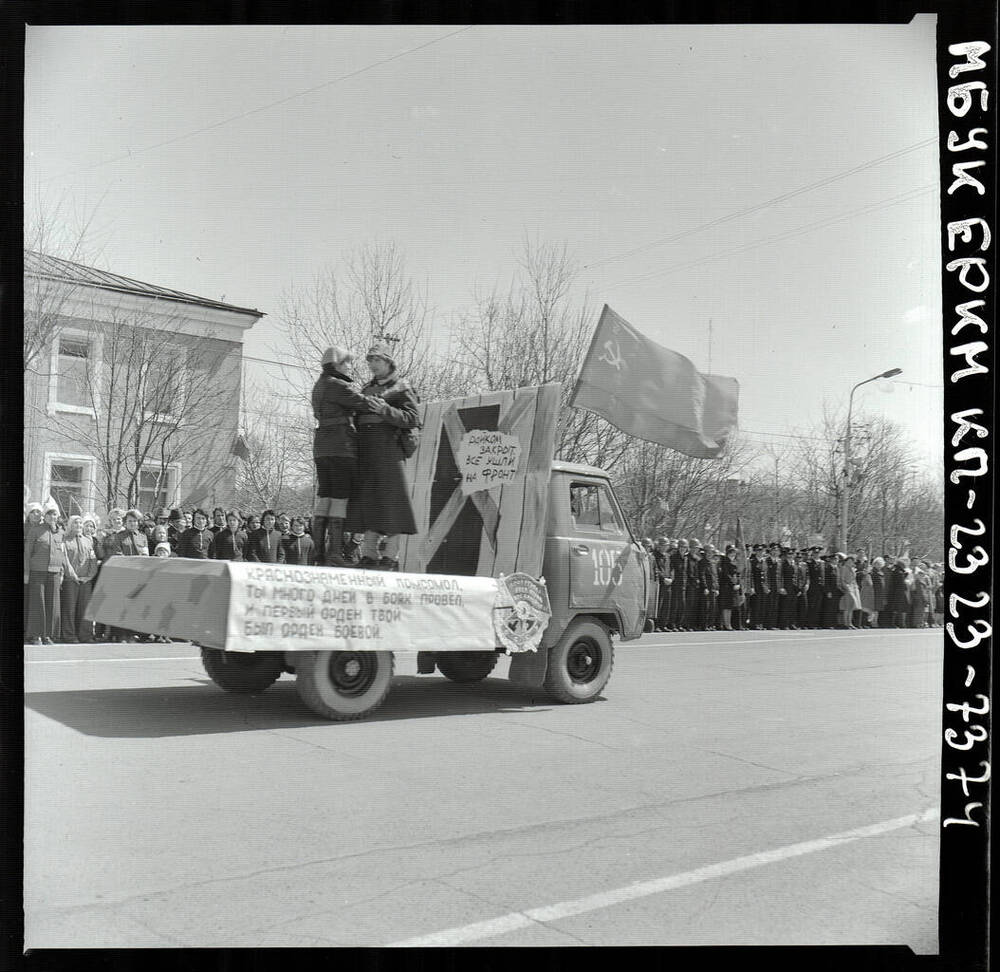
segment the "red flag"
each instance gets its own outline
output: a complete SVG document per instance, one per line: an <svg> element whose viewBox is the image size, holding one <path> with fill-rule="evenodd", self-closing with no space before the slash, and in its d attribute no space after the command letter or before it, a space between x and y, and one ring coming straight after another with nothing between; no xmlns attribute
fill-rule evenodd
<svg viewBox="0 0 1000 972"><path fill-rule="evenodd" d="M699 373L690 360L649 340L605 305L572 394L569 405L596 413L624 432L696 458L718 458L737 424L738 384L734 378Z"/></svg>

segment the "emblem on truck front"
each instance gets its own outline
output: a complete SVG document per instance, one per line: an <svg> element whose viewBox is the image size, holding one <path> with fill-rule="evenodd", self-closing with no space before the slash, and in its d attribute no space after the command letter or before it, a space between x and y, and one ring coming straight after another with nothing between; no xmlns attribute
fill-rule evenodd
<svg viewBox="0 0 1000 972"><path fill-rule="evenodd" d="M498 591L493 612L494 631L499 641L506 649L508 654L536 651L551 616L551 610L544 579L538 580L527 574L518 572L507 576L501 574L498 579Z"/></svg>

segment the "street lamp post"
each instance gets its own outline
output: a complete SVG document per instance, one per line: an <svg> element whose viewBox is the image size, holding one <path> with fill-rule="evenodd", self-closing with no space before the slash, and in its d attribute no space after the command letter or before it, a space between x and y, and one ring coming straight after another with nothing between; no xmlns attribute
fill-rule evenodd
<svg viewBox="0 0 1000 972"><path fill-rule="evenodd" d="M841 497L841 515L839 545L841 550L847 551L850 482L851 472L851 421L853 402L853 396L856 390L863 385L884 378L891 378L901 373L902 369L894 368L857 383L851 390L844 441L844 455L843 478Z"/></svg>

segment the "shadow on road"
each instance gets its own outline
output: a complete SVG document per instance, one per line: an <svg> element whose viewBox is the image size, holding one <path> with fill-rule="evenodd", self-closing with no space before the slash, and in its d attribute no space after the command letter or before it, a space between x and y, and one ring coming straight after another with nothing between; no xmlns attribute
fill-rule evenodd
<svg viewBox="0 0 1000 972"><path fill-rule="evenodd" d="M259 696L241 696L224 693L207 679L192 679L189 686L59 691L25 693L25 703L30 709L88 736L123 738L148 738L226 733L324 725L336 728L339 724L312 714L298 697L293 679L283 678ZM526 713L547 711L555 704L539 690L516 685L504 679L490 679L471 685L460 685L438 677L397 676L382 706L362 721L378 722L431 717L512 712Z"/></svg>

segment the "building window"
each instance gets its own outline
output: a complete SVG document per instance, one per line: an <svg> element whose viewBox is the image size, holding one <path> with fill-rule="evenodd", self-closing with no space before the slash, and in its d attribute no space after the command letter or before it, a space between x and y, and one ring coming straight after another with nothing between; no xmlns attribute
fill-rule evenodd
<svg viewBox="0 0 1000 972"><path fill-rule="evenodd" d="M56 341L55 365L53 372L52 405L55 410L93 413L91 391L93 344L87 335L61 334Z"/></svg>
<svg viewBox="0 0 1000 972"><path fill-rule="evenodd" d="M90 510L94 489L93 477L94 465L93 460L83 457L54 456L49 458L47 470L48 474L48 492L58 505L63 516L79 515Z"/></svg>
<svg viewBox="0 0 1000 972"><path fill-rule="evenodd" d="M176 490L177 480L177 470L171 466L164 470L159 467L152 467L141 470L139 478L138 505L143 512L154 512L158 508L170 506Z"/></svg>

